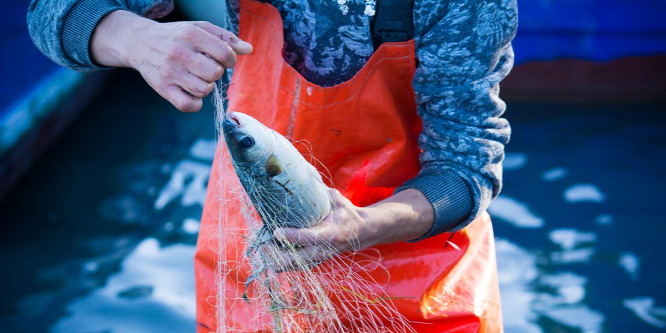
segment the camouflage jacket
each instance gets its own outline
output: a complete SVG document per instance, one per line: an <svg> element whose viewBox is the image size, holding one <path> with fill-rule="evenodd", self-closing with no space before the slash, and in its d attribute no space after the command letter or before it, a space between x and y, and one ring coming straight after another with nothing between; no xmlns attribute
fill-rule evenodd
<svg viewBox="0 0 666 333"><path fill-rule="evenodd" d="M417 188L429 199L435 211L435 225L425 237L448 231L461 229L482 212L501 189L504 146L509 141L510 131L509 123L501 117L506 106L499 98L499 83L509 72L513 64L513 52L510 44L517 27L517 0L414 0L413 17L417 64L413 85L417 100L417 111L424 125L418 142L423 151L420 157L422 166L420 174L398 189ZM333 85L350 79L366 62L374 50L370 30L373 17L367 8L374 5L375 0L269 0L279 11L284 19L285 45L285 59L309 80L320 85ZM107 14L120 8L152 18L162 17L172 10L173 0L32 0L28 11L28 23L31 36L39 49L56 62L73 69L85 71L101 68L92 63L89 53L89 41L96 24ZM238 20L238 0L227 0L227 29L236 32Z"/></svg>

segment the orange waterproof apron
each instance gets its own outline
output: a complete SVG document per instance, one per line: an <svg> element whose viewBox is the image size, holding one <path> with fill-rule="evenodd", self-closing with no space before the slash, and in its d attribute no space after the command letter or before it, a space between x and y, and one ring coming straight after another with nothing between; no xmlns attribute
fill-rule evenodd
<svg viewBox="0 0 666 333"><path fill-rule="evenodd" d="M411 82L415 69L414 42L383 43L353 79L332 87L321 87L309 82L282 59L283 29L281 16L273 6L249 0L241 0L239 37L255 46L253 54L239 57L229 91L229 110L247 113L266 125L294 140L309 142L308 148L296 146L304 153L313 155L326 169L316 165L325 175L331 175L332 185L348 196L357 204L364 205L388 196L387 188L395 188L416 175L419 169L417 137L421 129ZM465 229L454 234L451 240L460 250L445 244L450 234L443 234L417 242L376 246L382 257L381 263L391 275L382 290L390 297L395 308L406 317L417 332L501 332L502 325L493 234L489 216L484 213ZM266 331L270 324L259 325L251 305L239 298L250 271L239 263L242 259L244 221L238 203L229 191L238 184L234 170L228 165L221 165L223 151L218 150L210 178L195 259L197 295L197 332L214 332L220 327L233 327L232 331ZM360 189L356 186L359 179L365 180ZM348 192L350 183L356 188Z"/></svg>

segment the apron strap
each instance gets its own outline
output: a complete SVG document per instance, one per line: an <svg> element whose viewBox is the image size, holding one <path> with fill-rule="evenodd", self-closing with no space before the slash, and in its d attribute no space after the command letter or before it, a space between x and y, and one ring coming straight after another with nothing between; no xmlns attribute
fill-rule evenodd
<svg viewBox="0 0 666 333"><path fill-rule="evenodd" d="M413 38L413 6L414 0L377 0L376 7L376 12L372 26L372 34L374 46L376 50L382 43L389 42L404 42Z"/></svg>

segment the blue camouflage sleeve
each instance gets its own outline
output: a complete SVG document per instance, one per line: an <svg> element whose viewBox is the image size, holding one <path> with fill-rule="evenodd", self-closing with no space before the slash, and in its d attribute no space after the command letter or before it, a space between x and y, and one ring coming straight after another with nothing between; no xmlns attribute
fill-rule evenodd
<svg viewBox="0 0 666 333"><path fill-rule="evenodd" d="M499 83L509 72L513 64L513 53L510 43L517 28L517 0L450 1L416 0L414 13L417 68L413 81L418 106L417 111L423 122L423 130L419 138L419 144L423 151L420 157L422 168L418 176L404 185L399 189L415 188L423 192L433 206L435 213L435 225L424 238L443 232L461 230L487 208L492 198L498 195L502 182L502 161L504 157L504 145L509 142L510 130L508 122L501 117L506 106L499 96Z"/></svg>
<svg viewBox="0 0 666 333"><path fill-rule="evenodd" d="M93 63L89 53L90 39L95 28L100 20L115 10L128 10L150 18L157 18L165 16L173 9L173 0L31 0L28 10L27 19L28 29L31 37L36 46L47 56L56 63L69 68L82 71L102 68Z"/></svg>

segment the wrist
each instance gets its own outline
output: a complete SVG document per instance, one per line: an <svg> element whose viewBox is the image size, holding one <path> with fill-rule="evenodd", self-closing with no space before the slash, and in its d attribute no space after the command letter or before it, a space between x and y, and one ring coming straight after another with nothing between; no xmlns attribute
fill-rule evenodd
<svg viewBox="0 0 666 333"><path fill-rule="evenodd" d="M359 234L365 239L360 239L361 244L367 247L375 245L414 240L424 235L432 228L434 221L434 213L431 205L425 196L417 190L409 189L398 193L386 199L371 206L363 208L359 214L363 220L363 229Z"/></svg>
<svg viewBox="0 0 666 333"><path fill-rule="evenodd" d="M125 10L117 10L110 13L101 20L93 32L90 43L91 55L92 59L96 64L113 67L134 67L135 57L131 57L133 52L137 52L141 45L136 42L138 36L146 31L153 24L159 24L156 22L145 18Z"/></svg>

